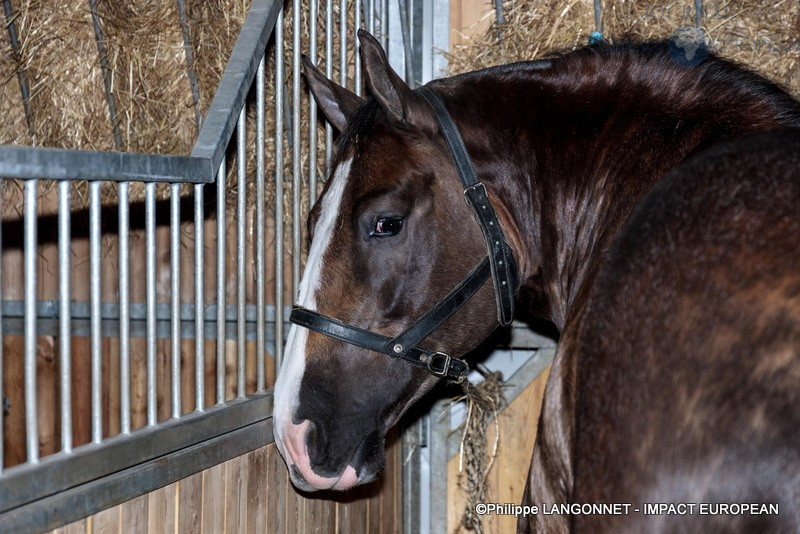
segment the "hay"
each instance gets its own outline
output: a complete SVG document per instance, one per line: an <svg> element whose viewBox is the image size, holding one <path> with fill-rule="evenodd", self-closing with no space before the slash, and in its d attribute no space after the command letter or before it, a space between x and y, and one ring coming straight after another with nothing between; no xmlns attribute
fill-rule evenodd
<svg viewBox="0 0 800 534"><path fill-rule="evenodd" d="M22 53L18 61L5 34L0 39L0 113L5 118L0 126L0 144L173 154L189 154L198 131L196 112L206 114L248 9L249 0L187 0L184 27L188 30L197 85L197 99L193 94L187 62L181 21L175 1L145 0L129 2L98 0L97 15L105 40L121 143L117 148L88 0L69 2L65 0L21 0L13 4ZM283 137L284 165L284 223L292 224L292 147L291 143L292 3L286 3L284 21L285 130ZM274 49L271 45L267 52L266 83L265 151L267 184L265 201L268 213L273 213L275 189ZM308 93L303 82L300 128L301 138L302 187L300 193L303 219L309 210L309 142ZM252 94L247 106L247 205L255 203L255 103ZM28 133L16 72L24 71L32 88L33 134ZM324 179L324 130L319 124L315 129L318 151L315 157L319 190ZM236 163L231 153L229 146L227 204L232 209L237 197ZM72 189L73 210L88 206L88 183L76 180ZM303 51L307 55L309 18L308 0L301 0ZM339 8L338 2L332 7L337 27L334 31L334 77L338 80ZM102 191L102 204L107 205L118 202L116 183L105 182ZM144 185L133 183L130 192L131 203L143 201ZM319 44L325 43L324 12L318 12ZM167 184L158 184L157 197L164 200L169 195ZM347 67L351 81L353 73L354 51L350 46ZM347 5L349 25L353 27L354 0ZM44 180L39 192L44 196L55 184ZM318 54L321 66L325 64L324 45ZM191 195L192 187L184 185L181 196Z"/></svg>
<svg viewBox="0 0 800 534"><path fill-rule="evenodd" d="M707 2L702 25L711 40L711 47L720 55L755 70L783 86L796 97L800 97L800 45L797 36L800 25L800 4L787 0L754 1L733 0L714 4ZM585 0L553 0L546 2L527 0L509 0L504 3L505 24L495 25L452 50L450 56L450 72L454 74L509 62L533 59L552 49L570 49L586 44L590 33L595 29L593 2ZM689 1L661 4L640 0L632 1L615 0L603 2L603 33L608 38L620 37L645 39L666 38L679 27L695 23L694 2Z"/></svg>
<svg viewBox="0 0 800 534"><path fill-rule="evenodd" d="M497 455L500 439L498 420L498 413L507 403L502 390L504 385L501 372L490 373L485 372L483 382L473 386L467 379L463 383L464 396L455 401L466 401L467 413L460 445L459 462L459 485L467 496L467 502L461 520L460 525L466 529L480 533L484 532L481 517L476 512L476 504L486 502L486 478ZM492 419L495 424L495 440L487 463L487 428Z"/></svg>

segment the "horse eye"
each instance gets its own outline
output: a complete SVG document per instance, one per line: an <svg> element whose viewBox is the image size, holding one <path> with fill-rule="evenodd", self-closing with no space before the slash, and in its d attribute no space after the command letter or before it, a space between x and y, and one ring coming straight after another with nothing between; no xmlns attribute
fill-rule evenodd
<svg viewBox="0 0 800 534"><path fill-rule="evenodd" d="M401 217L387 217L385 218L381 218L376 221L375 226L370 235L376 237L384 237L396 235L402 228L403 220Z"/></svg>

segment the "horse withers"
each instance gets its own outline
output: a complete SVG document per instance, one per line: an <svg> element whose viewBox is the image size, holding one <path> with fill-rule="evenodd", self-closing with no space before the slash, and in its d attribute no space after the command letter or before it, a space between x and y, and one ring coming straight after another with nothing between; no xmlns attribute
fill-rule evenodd
<svg viewBox="0 0 800 534"><path fill-rule="evenodd" d="M552 321L562 333L548 385L525 499L530 505L732 499L783 503L782 514L768 520L797 521L787 508L798 493L796 453L800 448L796 407L800 372L800 317L797 161L800 106L782 90L759 76L713 56L692 68L673 62L664 43L591 46L540 61L501 66L433 82L422 90L412 90L392 71L379 44L363 31L359 36L370 98L364 100L305 65L306 78L323 112L340 132L330 178L309 219L311 242L294 321L275 392L274 434L295 485L303 489L345 489L374 479L383 467L383 437L410 405L457 367L453 362L489 336L503 316L501 281L512 280L517 309ZM597 530L671 525L666 517L537 514L520 521L520 530ZM505 279L497 273L507 245L515 276ZM743 525L754 517L739 515L695 519ZM422 331L416 346L396 342L410 331ZM479 184L463 190L470 167ZM501 228L496 250L487 227ZM436 328L418 328L434 315ZM459 301L444 314L442 302ZM493 216L482 219L481 205Z"/></svg>

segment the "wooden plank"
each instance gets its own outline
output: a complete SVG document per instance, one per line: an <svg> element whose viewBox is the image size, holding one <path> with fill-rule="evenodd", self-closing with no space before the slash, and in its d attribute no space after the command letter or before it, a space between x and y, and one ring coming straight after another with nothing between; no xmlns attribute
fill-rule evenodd
<svg viewBox="0 0 800 534"><path fill-rule="evenodd" d="M121 506L115 506L102 511L94 515L91 519L91 530L92 534L118 534L122 528L120 523L121 519Z"/></svg>
<svg viewBox="0 0 800 534"><path fill-rule="evenodd" d="M247 497L248 471L249 463L246 459L246 454L225 462L226 474L224 499L225 513L224 529L226 533L237 534L246 531L247 515Z"/></svg>
<svg viewBox="0 0 800 534"><path fill-rule="evenodd" d="M3 417L4 431L3 435L4 443L4 466L9 467L20 464L26 461L24 390L24 341L22 337L16 336L6 336L2 339L4 352L3 365L3 392L8 403L8 413Z"/></svg>
<svg viewBox="0 0 800 534"><path fill-rule="evenodd" d="M266 504L267 510L267 532L274 534L281 534L294 531L287 526L286 511L286 494L289 489L288 473L285 465L278 451L276 446L273 444L268 446L268 478L269 482L268 491L269 497Z"/></svg>
<svg viewBox="0 0 800 534"><path fill-rule="evenodd" d="M148 495L144 495L125 502L120 505L120 525L121 531L135 533L142 533L147 532L148 524L149 502Z"/></svg>
<svg viewBox="0 0 800 534"><path fill-rule="evenodd" d="M203 503L203 473L201 472L181 480L178 483L177 494L178 504L177 517L178 525L177 532L181 534L192 534L200 532L201 528L201 524Z"/></svg>
<svg viewBox="0 0 800 534"><path fill-rule="evenodd" d="M88 523L88 519L85 518L51 531L52 534L85 534L89 533Z"/></svg>
<svg viewBox="0 0 800 534"><path fill-rule="evenodd" d="M251 534L263 534L267 532L267 503L270 498L274 498L269 491L269 445L248 453L247 460L249 462L247 488L247 514L246 533Z"/></svg>
<svg viewBox="0 0 800 534"><path fill-rule="evenodd" d="M225 504L226 464L222 463L204 471L203 472L202 511L201 532L209 534L218 534L224 531L225 524L224 520L225 510Z"/></svg>
<svg viewBox="0 0 800 534"><path fill-rule="evenodd" d="M509 503L521 502L537 432L542 400L550 368L548 368L524 390L500 416L498 423L500 428L500 439L497 456L494 460L487 476L486 501ZM448 462L448 532L465 532L459 525L467 502L467 496L459 485L459 457L457 455ZM516 518L509 516L488 515L483 518L485 532L513 532L516 528ZM487 432L487 462L493 450L495 435L495 425L491 420Z"/></svg>
<svg viewBox="0 0 800 534"><path fill-rule="evenodd" d="M148 502L148 534L174 534L177 520L175 511L177 483L174 483L149 493L147 496Z"/></svg>

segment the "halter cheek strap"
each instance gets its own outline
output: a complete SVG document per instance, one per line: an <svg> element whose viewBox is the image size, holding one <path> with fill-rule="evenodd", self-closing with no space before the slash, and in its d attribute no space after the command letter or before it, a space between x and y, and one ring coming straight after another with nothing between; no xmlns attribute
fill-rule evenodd
<svg viewBox="0 0 800 534"><path fill-rule="evenodd" d="M466 201L472 209L486 241L488 253L471 271L468 275L427 313L403 332L394 338L353 326L311 310L296 306L291 312L290 321L297 325L347 343L403 360L418 367L424 368L436 376L459 382L463 381L469 370L466 362L443 353L423 348L417 345L446 321L478 291L489 277L493 278L496 301L498 321L504 327L512 322L514 309L514 293L516 286L516 268L511 249L506 240L484 186L478 179L460 134L440 97L429 86L418 89L419 93L433 108L462 184Z"/></svg>

